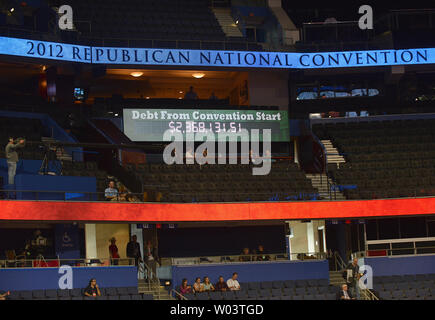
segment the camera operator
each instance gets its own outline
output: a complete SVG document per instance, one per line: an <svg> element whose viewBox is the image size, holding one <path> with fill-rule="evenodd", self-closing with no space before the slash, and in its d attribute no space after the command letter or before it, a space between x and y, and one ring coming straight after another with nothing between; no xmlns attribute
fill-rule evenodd
<svg viewBox="0 0 435 320"><path fill-rule="evenodd" d="M10 185L14 185L14 179L15 177L18 159L18 154L16 150L25 146L25 139L21 138L18 138L15 142L14 138L10 137L8 143L5 148L8 170L8 184Z"/></svg>

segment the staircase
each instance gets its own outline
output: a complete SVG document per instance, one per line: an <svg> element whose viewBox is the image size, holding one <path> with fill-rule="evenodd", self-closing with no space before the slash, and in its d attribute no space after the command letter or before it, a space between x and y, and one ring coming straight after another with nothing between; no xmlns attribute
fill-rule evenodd
<svg viewBox="0 0 435 320"><path fill-rule="evenodd" d="M345 281L342 275L342 271L330 271L329 273L330 285L334 285L335 286L340 287Z"/></svg>
<svg viewBox="0 0 435 320"><path fill-rule="evenodd" d="M335 191L331 191L331 195L329 192L328 186L332 183L331 182L325 174L324 173L320 174L306 174L306 177L311 180L313 187L317 189L321 198L325 200L346 200L346 198L341 192L337 190ZM329 180L329 184L328 184L328 180Z"/></svg>
<svg viewBox="0 0 435 320"><path fill-rule="evenodd" d="M175 300L175 298L171 297L168 291L162 286L157 285L153 284L149 284L143 279L139 279L138 282L138 292L142 294L152 294L154 300Z"/></svg>
<svg viewBox="0 0 435 320"><path fill-rule="evenodd" d="M339 155L339 151L335 148L330 140L321 140L321 142L324 146L325 147L327 163L329 164L336 163L338 168L339 167L341 163L345 163L346 162L343 156Z"/></svg>
<svg viewBox="0 0 435 320"><path fill-rule="evenodd" d="M223 31L226 35L228 37L243 37L243 35L235 23L231 15L231 9L227 8L214 8L212 9Z"/></svg>
<svg viewBox="0 0 435 320"><path fill-rule="evenodd" d="M72 161L72 156L65 151L63 147L57 147L56 152L56 156L58 160L63 161ZM42 137L41 139L43 143L50 145L52 143L57 142L59 141L55 139L50 137Z"/></svg>

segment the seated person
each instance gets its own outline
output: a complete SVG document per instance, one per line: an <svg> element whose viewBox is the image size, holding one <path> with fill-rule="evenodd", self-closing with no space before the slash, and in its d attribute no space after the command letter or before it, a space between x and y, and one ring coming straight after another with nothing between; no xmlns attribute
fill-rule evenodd
<svg viewBox="0 0 435 320"><path fill-rule="evenodd" d="M257 261L270 261L270 256L265 254L264 252L264 248L263 245L259 245L258 248L257 257Z"/></svg>
<svg viewBox="0 0 435 320"><path fill-rule="evenodd" d="M237 279L238 278L238 274L235 272L234 272L232 277L231 278L227 280L227 285L229 289L233 291L238 290L240 290L240 285Z"/></svg>
<svg viewBox="0 0 435 320"><path fill-rule="evenodd" d="M244 262L248 262L252 260L251 257L249 250L249 248L245 247L247 248L244 248L242 253L239 258L239 261Z"/></svg>
<svg viewBox="0 0 435 320"><path fill-rule="evenodd" d="M118 199L118 191L115 187L115 182L110 180L108 188L105 189L105 197L107 201L117 201Z"/></svg>
<svg viewBox="0 0 435 320"><path fill-rule="evenodd" d="M187 279L183 279L182 282L182 283L179 290L182 295L190 293L192 293L192 287L187 283ZM182 298L180 297L179 297L180 299Z"/></svg>
<svg viewBox="0 0 435 320"><path fill-rule="evenodd" d="M353 298L350 292L349 290L348 292L348 288L347 284L343 284L340 289L336 296L336 300L355 300L355 298Z"/></svg>
<svg viewBox="0 0 435 320"><path fill-rule="evenodd" d="M202 285L200 277L198 277L195 279L195 283L193 285L193 292L196 293L202 292L204 291L203 288L203 283Z"/></svg>
<svg viewBox="0 0 435 320"><path fill-rule="evenodd" d="M215 291L215 289L212 283L210 282L209 277L205 276L207 277L204 277L203 286L203 291Z"/></svg>
<svg viewBox="0 0 435 320"><path fill-rule="evenodd" d="M84 291L84 295L88 297L94 297L101 296L101 293L97 283L96 279L91 279L88 285L85 289Z"/></svg>
<svg viewBox="0 0 435 320"><path fill-rule="evenodd" d="M10 294L10 293L8 290L7 292L1 293L0 294L0 300L6 300L6 299Z"/></svg>
<svg viewBox="0 0 435 320"><path fill-rule="evenodd" d="M225 282L223 277L221 276L220 276L218 281L215 286L215 290L218 291L225 291L229 290L229 289L226 282Z"/></svg>

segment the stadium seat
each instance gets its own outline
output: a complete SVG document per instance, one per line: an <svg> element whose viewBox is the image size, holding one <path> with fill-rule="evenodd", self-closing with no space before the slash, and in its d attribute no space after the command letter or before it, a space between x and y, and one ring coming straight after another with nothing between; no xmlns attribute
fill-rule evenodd
<svg viewBox="0 0 435 320"><path fill-rule="evenodd" d="M210 298L208 292L199 292L201 293L196 293L196 300L210 300Z"/></svg>
<svg viewBox="0 0 435 320"><path fill-rule="evenodd" d="M31 300L33 296L32 293L32 291L20 291L20 298L24 300Z"/></svg>
<svg viewBox="0 0 435 320"><path fill-rule="evenodd" d="M235 300L236 298L235 293L234 295L234 291L225 291L223 292L222 293L222 298L225 300Z"/></svg>
<svg viewBox="0 0 435 320"><path fill-rule="evenodd" d="M218 291L211 291L213 292L209 292L209 296L211 300L221 300L223 299L222 292Z"/></svg>
<svg viewBox="0 0 435 320"><path fill-rule="evenodd" d="M119 300L131 300L131 296L129 295L120 295L119 298Z"/></svg>

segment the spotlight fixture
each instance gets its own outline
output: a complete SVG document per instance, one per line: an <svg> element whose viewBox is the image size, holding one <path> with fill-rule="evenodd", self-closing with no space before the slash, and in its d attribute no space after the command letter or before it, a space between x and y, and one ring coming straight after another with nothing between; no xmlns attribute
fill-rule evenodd
<svg viewBox="0 0 435 320"><path fill-rule="evenodd" d="M12 7L10 10L11 13L15 11L14 7L13 9Z"/></svg>
<svg viewBox="0 0 435 320"><path fill-rule="evenodd" d="M180 94L184 93L182 92L184 91L179 91Z"/></svg>
<svg viewBox="0 0 435 320"><path fill-rule="evenodd" d="M191 75L194 76L192 77L199 79L204 77L206 75L203 73L195 73Z"/></svg>
<svg viewBox="0 0 435 320"><path fill-rule="evenodd" d="M143 74L143 72L135 71L136 72L131 72L130 75L137 78L138 77L142 76Z"/></svg>

